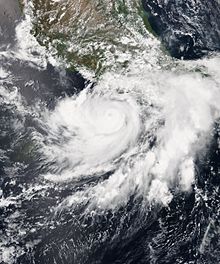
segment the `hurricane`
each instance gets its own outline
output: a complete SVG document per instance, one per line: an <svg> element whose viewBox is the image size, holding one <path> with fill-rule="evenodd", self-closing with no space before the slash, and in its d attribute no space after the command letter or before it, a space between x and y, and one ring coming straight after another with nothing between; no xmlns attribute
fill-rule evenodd
<svg viewBox="0 0 220 264"><path fill-rule="evenodd" d="M219 138L220 98L220 58L216 41L218 35L210 35L210 42L204 39L200 10L204 10L202 0L197 12L197 21L181 6L182 18L178 18L178 23L183 23L181 34L177 32L174 16L169 17L167 1L158 6L147 1L88 1L33 1L13 1L12 5L2 4L7 15L3 20L0 32L2 43L0 47L0 208L0 262L5 264L46 263L70 264L97 263L103 264L128 263L172 264L177 263L216 263L220 260L219 233ZM215 3L217 12L220 5ZM177 10L170 8L172 14Z"/></svg>
<svg viewBox="0 0 220 264"><path fill-rule="evenodd" d="M111 97L90 94L85 90L76 98L66 98L58 104L53 112L46 116L46 120L49 125L48 130L52 132L48 134L48 145L45 145L43 152L47 153L48 158L57 163L57 169L60 171L66 162L66 167L72 170L69 177L74 177L74 173L79 176L89 174L94 169L94 174L99 166L102 171L103 164L108 164L112 163L124 153L134 147L140 130L140 123L137 103L130 98L125 96ZM65 176L61 174L60 181L65 181ZM56 176L50 176L51 180L56 180ZM68 111L69 115L65 115ZM104 153L107 151L107 155Z"/></svg>
<svg viewBox="0 0 220 264"><path fill-rule="evenodd" d="M219 96L218 85L212 79L206 80L195 74L172 74L165 72L159 78L159 73L154 72L150 80L137 78L136 86L134 83L134 77L124 76L122 80L118 80L119 76L110 77L107 73L96 87L84 89L78 96L61 100L52 112L47 113L44 122L48 124L46 140L42 150L46 157L46 161L52 163L52 172L48 172L44 177L48 180L62 182L70 180L78 180L82 177L93 177L111 171L111 177L96 186L85 190L92 203L97 202L99 206L114 207L126 202L131 194L140 195L148 200L156 200L167 205L173 195L169 190L173 184L178 184L182 190L189 191L195 179L195 170L194 160L197 153L205 151L210 140L209 136L219 115ZM69 199L75 201L74 196Z"/></svg>

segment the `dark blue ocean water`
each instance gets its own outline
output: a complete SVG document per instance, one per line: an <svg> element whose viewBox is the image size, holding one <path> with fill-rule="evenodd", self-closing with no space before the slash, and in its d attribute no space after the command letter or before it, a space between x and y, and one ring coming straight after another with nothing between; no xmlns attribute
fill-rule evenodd
<svg viewBox="0 0 220 264"><path fill-rule="evenodd" d="M10 259L11 263L32 264L81 264L85 263L98 264L149 264L216 264L220 262L220 164L219 141L219 125L217 121L211 132L211 139L205 151L198 154L195 158L195 181L190 192L183 192L175 183L171 190L173 198L167 207L156 203L143 205L141 197L137 198L132 195L126 205L114 210L91 212L86 211L87 204L79 205L73 209L68 207L57 212L54 208L67 197L80 190L109 178L113 171L108 172L100 177L86 179L79 182L73 182L58 184L46 183L39 176L45 169L40 155L32 140L33 131L46 134L33 112L22 114L10 97L7 102L4 96L0 94L0 197L9 203L3 203L0 207L0 253L2 257L3 264L9 264L3 260ZM14 91L14 87L18 87L18 94L24 98L23 104L29 106L38 102L49 109L53 109L56 104L62 97L75 95L85 88L87 81L78 73L57 70L54 66L48 64L46 69L41 70L35 67L27 61L0 56L0 64L11 74L11 78L0 77L1 85L8 91ZM19 15L11 15L9 20L7 13L10 8L14 8L13 4L4 12L0 11L3 31L0 50L4 50L7 45L14 46L13 25L15 18L19 19ZM169 11L173 14L173 6L177 2L171 1L169 9L160 8L162 13L160 21L153 21L155 28L160 26L162 19L165 28L171 29L174 20L167 18ZM212 19L212 23L219 23L219 15L205 14ZM196 47L196 51L191 53L187 51L186 55L192 59L199 54ZM149 4L160 15L156 0ZM181 37L181 43L187 46L187 39ZM8 252L13 252L12 257L8 258ZM204 6L204 1L195 1ZM166 36L162 34L162 37L166 43ZM181 17L182 8L177 18ZM199 38L204 36L198 32ZM197 33L197 27L193 28ZM182 27L187 28L183 23Z"/></svg>

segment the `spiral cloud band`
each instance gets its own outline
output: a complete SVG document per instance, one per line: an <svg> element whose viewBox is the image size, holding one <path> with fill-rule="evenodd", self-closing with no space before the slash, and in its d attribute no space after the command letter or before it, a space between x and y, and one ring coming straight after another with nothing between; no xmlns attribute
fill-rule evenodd
<svg viewBox="0 0 220 264"><path fill-rule="evenodd" d="M120 78L115 74L106 74L95 88L91 91L87 88L77 96L61 100L53 111L47 113L44 117L50 131L43 146L43 151L46 158L52 165L50 171L44 174L45 179L59 183L89 177L99 177L107 172L111 172L109 177L94 186L88 186L83 190L76 193L64 202L70 205L89 199L91 207L96 206L100 208L113 208L127 202L131 194L142 197L148 201L157 201L167 204L171 199L170 187L176 182L183 191L189 191L195 178L195 171L194 158L196 153L205 147L209 138L209 134L215 121L219 116L219 107L218 103L220 96L217 83L210 78L204 79L198 75L186 74L154 73L148 73L148 80L143 75L134 77L128 75Z"/></svg>
<svg viewBox="0 0 220 264"><path fill-rule="evenodd" d="M49 159L55 160L59 165L60 169L65 163L69 170L71 167L71 173L62 174L57 177L53 175L47 175L46 177L56 181L61 181L73 178L78 176L90 174L97 170L101 165L111 163L124 152L134 146L140 130L140 123L137 103L127 96L122 96L109 98L96 95L93 96L85 90L76 98L67 98L60 102L53 113L49 117L49 123L52 133L49 137L49 140L52 144L48 147L47 145L44 152L48 154Z"/></svg>

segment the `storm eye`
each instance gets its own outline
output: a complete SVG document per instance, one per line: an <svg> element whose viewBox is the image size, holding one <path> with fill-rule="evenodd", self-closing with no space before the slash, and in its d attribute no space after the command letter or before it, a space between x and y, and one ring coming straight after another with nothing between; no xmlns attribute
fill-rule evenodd
<svg viewBox="0 0 220 264"><path fill-rule="evenodd" d="M96 173L100 170L105 170L105 165L113 164L115 160L135 146L137 138L141 132L141 123L139 115L139 108L136 102L127 95L115 95L115 97L101 96L98 95L94 96L87 95L83 91L76 99L71 98L62 100L47 119L49 126L49 139L51 134L53 140L47 140L48 144L44 144L45 152L49 160L54 161L60 171L67 168L71 171L68 177L45 175L46 178L53 181L64 181L68 179L75 178L91 174ZM63 134L60 134L60 127L67 127ZM64 136L69 139L66 142L58 140ZM60 142L57 144L52 144L49 142ZM57 137L56 141L53 139ZM64 144L59 143L64 142Z"/></svg>

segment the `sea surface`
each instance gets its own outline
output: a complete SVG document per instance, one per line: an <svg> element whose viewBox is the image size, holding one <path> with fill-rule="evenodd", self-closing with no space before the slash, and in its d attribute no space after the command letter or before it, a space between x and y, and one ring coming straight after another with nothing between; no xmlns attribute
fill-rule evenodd
<svg viewBox="0 0 220 264"><path fill-rule="evenodd" d="M203 0L193 1L180 1L96 0L92 1L82 0L32 0L26 1L0 0L0 263L6 264L220 264L220 57L219 52L220 26L219 1L215 0L211 4Z"/></svg>

